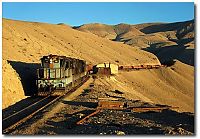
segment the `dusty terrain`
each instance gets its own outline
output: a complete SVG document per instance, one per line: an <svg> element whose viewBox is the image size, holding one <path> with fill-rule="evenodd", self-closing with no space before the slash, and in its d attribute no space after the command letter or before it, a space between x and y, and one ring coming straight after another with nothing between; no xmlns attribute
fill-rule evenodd
<svg viewBox="0 0 200 139"><path fill-rule="evenodd" d="M133 99L128 99L126 95L131 95L126 92L116 91L114 87L110 85L112 78L104 77L98 77L94 80L91 78L83 85L71 95L64 98L55 105L45 110L24 124L19 127L10 134L15 135L67 135L65 134L76 135L84 134L91 135L138 135L143 134L147 135L151 134L160 135L193 135L194 131L194 115L191 113L179 113L175 111L171 110L164 110L161 112L150 112L136 113L129 110L110 110L108 109L102 110L97 114L90 117L81 124L77 124L77 122L96 110L97 104L100 98L114 99L123 102L127 103L127 107L153 107L162 106L161 104L157 103L148 102L141 100L142 96L137 96ZM135 95L140 95L139 93L135 93Z"/></svg>
<svg viewBox="0 0 200 139"><path fill-rule="evenodd" d="M54 25L52 24L31 22L17 21L7 19L3 19L3 46L2 50L3 54L3 108L7 107L20 99L24 98L24 94L29 94L34 92L35 69L39 66L39 60L43 55L54 54L63 55L83 59L89 63L96 64L104 62L109 62L122 65L155 64L165 63L173 65L170 67L157 70L135 71L118 74L114 79L110 79L111 85L124 91L127 99L139 99L143 101L152 102L167 105L171 105L180 107L179 111L194 112L194 22L191 21L179 23L167 24L162 23L134 25L121 24L114 26L114 28L107 25L95 24L89 29L86 24L80 27L73 27L63 24ZM16 85L11 85L11 81L15 81ZM12 96L13 102L11 99L7 99L8 96Z"/></svg>
<svg viewBox="0 0 200 139"><path fill-rule="evenodd" d="M22 99L26 98L23 93L24 91L22 85L21 80L18 74L6 60L3 60L2 63L2 76L3 74L2 83L2 97L4 101L3 100L2 107L3 109L9 106L14 104ZM17 97L13 97L14 94Z"/></svg>

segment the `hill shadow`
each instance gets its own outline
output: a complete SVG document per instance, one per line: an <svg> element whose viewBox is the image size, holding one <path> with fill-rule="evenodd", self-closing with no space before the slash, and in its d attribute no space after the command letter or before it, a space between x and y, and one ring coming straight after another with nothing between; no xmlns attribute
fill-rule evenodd
<svg viewBox="0 0 200 139"><path fill-rule="evenodd" d="M41 97L29 97L27 98L26 98L22 100L19 101L13 105L10 106L2 110L2 119L3 119L9 116L10 115L11 115L21 110L21 109L25 108L41 99Z"/></svg>
<svg viewBox="0 0 200 139"><path fill-rule="evenodd" d="M152 53L156 55L161 63L161 64L168 65L167 63L175 63L174 59L175 60L176 59L182 62L183 63L187 64L191 66L194 66L194 49L185 49L190 46L180 45L175 45L160 47L158 46L162 43L154 43L156 44L151 44L150 47L144 48L141 49ZM174 64L170 64L169 66L173 65Z"/></svg>
<svg viewBox="0 0 200 139"><path fill-rule="evenodd" d="M21 79L21 81L25 95L24 93L25 96L30 96L34 95L37 91L36 81L37 75L37 70L35 69L40 68L40 64L38 63L28 63L16 61L8 61L13 68L19 75Z"/></svg>
<svg viewBox="0 0 200 139"><path fill-rule="evenodd" d="M191 23L194 23L194 20L191 20L183 22L167 23L155 25L151 25L144 28L140 30L142 32L146 34L156 33L157 32L161 32L172 31L177 30L181 27L186 26Z"/></svg>

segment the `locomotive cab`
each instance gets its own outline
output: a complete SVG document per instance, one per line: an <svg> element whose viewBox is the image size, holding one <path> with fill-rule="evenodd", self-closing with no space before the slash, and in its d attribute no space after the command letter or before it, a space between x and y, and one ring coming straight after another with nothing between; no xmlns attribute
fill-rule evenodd
<svg viewBox="0 0 200 139"><path fill-rule="evenodd" d="M39 69L37 69L37 79L38 95L42 96L46 96L48 94L52 95L53 94L57 94L59 95L68 91L72 87L78 84L82 79L82 77L86 75L85 72L86 68L85 70L86 65L85 61L71 58L63 56L51 55L47 55L49 56L43 56L41 59L41 68Z"/></svg>
<svg viewBox="0 0 200 139"><path fill-rule="evenodd" d="M55 55L48 55L50 56L45 56L42 58L41 59L41 66L44 68L58 68L62 67L63 63L63 61L62 57L59 57Z"/></svg>

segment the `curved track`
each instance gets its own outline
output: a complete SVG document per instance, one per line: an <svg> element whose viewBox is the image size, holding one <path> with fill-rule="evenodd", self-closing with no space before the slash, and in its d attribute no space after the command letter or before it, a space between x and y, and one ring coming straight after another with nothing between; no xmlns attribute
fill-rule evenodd
<svg viewBox="0 0 200 139"><path fill-rule="evenodd" d="M37 113L50 105L58 99L60 97L52 97L48 96L44 98L23 109L22 109L19 111L13 114L8 117L4 118L2 121L2 126L3 132L4 134L9 132L20 124L31 118L31 117Z"/></svg>
<svg viewBox="0 0 200 139"><path fill-rule="evenodd" d="M16 127L25 122L29 119L33 117L34 115L43 110L55 102L56 102L63 97L65 97L73 92L78 88L85 82L90 78L88 77L86 77L86 79L80 83L80 84L73 88L64 95L55 97L47 96L32 104L11 115L10 115L7 117L2 119L2 126L3 134L7 134L13 131Z"/></svg>

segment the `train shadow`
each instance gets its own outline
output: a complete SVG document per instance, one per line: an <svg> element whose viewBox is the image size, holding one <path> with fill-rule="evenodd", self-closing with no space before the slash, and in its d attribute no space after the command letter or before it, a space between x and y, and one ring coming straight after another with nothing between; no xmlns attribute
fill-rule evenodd
<svg viewBox="0 0 200 139"><path fill-rule="evenodd" d="M8 61L13 68L19 75L21 79L21 81L25 95L26 96L30 96L35 95L33 94L37 92L36 79L37 76L36 71L37 73L36 69L41 67L39 63L28 63L17 61Z"/></svg>

